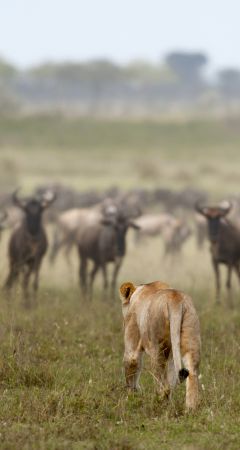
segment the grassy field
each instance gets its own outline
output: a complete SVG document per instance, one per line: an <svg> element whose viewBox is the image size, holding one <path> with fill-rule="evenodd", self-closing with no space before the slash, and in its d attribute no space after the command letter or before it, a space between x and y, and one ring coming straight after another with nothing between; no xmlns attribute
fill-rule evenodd
<svg viewBox="0 0 240 450"><path fill-rule="evenodd" d="M220 307L214 305L214 285L207 242L201 253L196 248L194 236L188 242L181 258L175 261L163 259L161 238L148 240L136 247L131 233L128 240L128 251L119 279L119 283L129 279L137 283L160 279L191 294L200 317L203 346L201 369L201 405L195 414L185 415L184 410L184 385L178 386L170 403L162 402L157 396L147 357L141 380L142 393L130 393L125 390L122 362L123 342L121 307L118 299L101 299L101 280L97 280L93 302L89 304L81 299L77 277L77 257L73 254L70 269L61 255L53 268L45 257L37 305L29 310L23 309L19 287L11 301L1 294L0 325L0 449L48 449L136 450L175 449L192 450L239 449L240 431L240 298L238 286L234 279L234 309L229 309L225 296ZM42 117L44 118L0 119L0 169L1 187L19 184L29 191L40 182L57 180L82 189L93 187L102 189L114 184L124 188L135 186L201 187L209 191L213 197L225 196L228 192L238 194L240 127L236 122L188 123L108 122ZM1 286L7 273L6 256L9 233L5 232L0 244L0 280ZM48 228L50 241L52 230Z"/></svg>
<svg viewBox="0 0 240 450"><path fill-rule="evenodd" d="M240 177L238 168L240 163L240 122L235 120L178 122L118 121L103 121L91 119L65 119L61 117L44 116L28 118L0 118L0 187L14 183L31 190L36 184L48 181L64 182L79 189L104 189L114 185L120 186L125 189L139 186L149 188L161 186L177 189L192 186L210 191L215 196L221 197L238 191Z"/></svg>
<svg viewBox="0 0 240 450"><path fill-rule="evenodd" d="M126 392L122 365L123 347L122 322L120 300L100 299L101 280L97 280L93 304L84 303L77 285L77 258L72 254L72 270L60 256L55 267L50 268L47 258L44 263L41 287L37 305L30 310L24 310L19 288L10 304L2 293L1 299L0 398L0 449L7 449L136 449L231 449L239 449L240 399L239 380L240 366L239 353L240 331L239 295L235 284L234 309L228 309L225 296L220 307L214 305L213 283L207 246L198 256L193 238L185 249L183 261L162 261L160 239L154 239L136 249L130 235L128 255L120 275L120 282L129 278L136 282L162 279L192 294L201 322L203 349L201 369L201 406L194 415L186 415L184 411L184 386L178 386L170 404L158 400L147 357L141 380L142 392L136 394ZM1 266L2 282L6 274L5 257L7 235L1 245Z"/></svg>
<svg viewBox="0 0 240 450"><path fill-rule="evenodd" d="M184 385L178 388L171 403L167 404L159 400L155 392L152 378L147 363L142 376L142 394L133 394L125 392L122 368L122 326L118 304L112 305L100 302L97 296L91 306L84 305L79 299L77 290L52 290L45 287L41 292L41 303L37 309L26 314L15 305L1 310L0 423L0 448L5 449L170 449L239 449L240 404L239 381L239 359L240 319L239 314L221 309L217 312L212 309L201 313L203 341L202 375L201 382L203 388L201 406L195 415L184 416ZM206 291L199 290L196 300L202 303L206 297Z"/></svg>

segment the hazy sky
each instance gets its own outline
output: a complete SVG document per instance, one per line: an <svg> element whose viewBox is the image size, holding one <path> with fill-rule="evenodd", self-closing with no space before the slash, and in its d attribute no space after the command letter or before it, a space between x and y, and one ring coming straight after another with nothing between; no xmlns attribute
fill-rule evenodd
<svg viewBox="0 0 240 450"><path fill-rule="evenodd" d="M202 50L208 53L214 66L236 65L240 67L240 54L238 46L240 42L240 0L0 0L0 55L23 67L48 60L75 60L107 57L119 62L126 62L132 59L144 58L155 61L163 57L166 52L173 49Z"/></svg>

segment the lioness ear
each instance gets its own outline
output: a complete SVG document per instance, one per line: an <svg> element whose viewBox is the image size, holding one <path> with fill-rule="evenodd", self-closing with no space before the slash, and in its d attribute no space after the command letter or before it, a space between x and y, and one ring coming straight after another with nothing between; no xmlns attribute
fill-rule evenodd
<svg viewBox="0 0 240 450"><path fill-rule="evenodd" d="M123 304L125 304L129 303L130 299L136 288L132 282L126 282L122 284L119 290L120 296L121 299Z"/></svg>

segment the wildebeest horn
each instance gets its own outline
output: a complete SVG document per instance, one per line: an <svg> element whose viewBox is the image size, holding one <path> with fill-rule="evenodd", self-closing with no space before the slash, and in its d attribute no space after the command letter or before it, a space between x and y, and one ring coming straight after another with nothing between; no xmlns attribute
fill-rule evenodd
<svg viewBox="0 0 240 450"><path fill-rule="evenodd" d="M220 207L221 211L225 214L223 215L229 214L227 213L231 210L232 206L232 203L229 201L223 201L222 203L221 201Z"/></svg>
<svg viewBox="0 0 240 450"><path fill-rule="evenodd" d="M44 209L48 207L55 201L57 196L56 193L51 190L47 190L49 191L46 191L44 195L43 195L41 200L40 201L42 208Z"/></svg>
<svg viewBox="0 0 240 450"><path fill-rule="evenodd" d="M198 203L196 203L195 206L195 210L200 214L205 215L206 213L207 208L203 206Z"/></svg>
<svg viewBox="0 0 240 450"><path fill-rule="evenodd" d="M18 189L17 189L13 192L12 197L13 203L17 206L22 209L24 209L26 205L26 203L23 199L19 199L18 195L17 195L20 189L19 187Z"/></svg>
<svg viewBox="0 0 240 450"><path fill-rule="evenodd" d="M208 217L208 215L212 209L215 209L217 211L218 215L218 217L223 217L227 215L231 209L232 207L232 203L228 201L225 201L220 204L222 205L215 206L211 206L205 207L207 206L201 206L198 204L195 205L195 210L206 217Z"/></svg>

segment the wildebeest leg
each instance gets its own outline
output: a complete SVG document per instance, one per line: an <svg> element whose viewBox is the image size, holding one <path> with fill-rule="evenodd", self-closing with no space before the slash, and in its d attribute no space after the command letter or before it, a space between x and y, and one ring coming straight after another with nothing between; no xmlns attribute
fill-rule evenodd
<svg viewBox="0 0 240 450"><path fill-rule="evenodd" d="M234 265L234 269L238 277L239 283L240 281L240 268L239 264L235 264L237 265Z"/></svg>
<svg viewBox="0 0 240 450"><path fill-rule="evenodd" d="M61 247L61 242L59 238L59 234L57 230L55 230L53 238L53 242L49 256L49 259L51 263L54 263L57 255Z"/></svg>
<svg viewBox="0 0 240 450"><path fill-rule="evenodd" d="M219 266L218 262L214 259L212 259L212 262L215 275L216 285L216 303L220 303L220 277Z"/></svg>
<svg viewBox="0 0 240 450"><path fill-rule="evenodd" d="M35 300L36 298L39 285L39 276L41 264L42 261L40 259L35 265L33 270L34 272L34 274L33 289Z"/></svg>
<svg viewBox="0 0 240 450"><path fill-rule="evenodd" d="M6 290L10 290L15 282L16 282L18 278L19 272L18 266L15 264L11 264L9 274L4 285L4 289Z"/></svg>
<svg viewBox="0 0 240 450"><path fill-rule="evenodd" d="M58 232L56 231L54 234L52 247L49 255L49 259L51 263L54 263L58 254L62 247L67 246L69 242L68 238L66 236L60 237Z"/></svg>
<svg viewBox="0 0 240 450"><path fill-rule="evenodd" d="M108 284L107 269L106 264L103 263L101 266L102 271L103 275L103 287L102 298L105 299L108 291Z"/></svg>
<svg viewBox="0 0 240 450"><path fill-rule="evenodd" d="M122 264L122 258L118 259L117 260L114 267L112 279L111 286L111 295L114 299L115 295L116 287L116 282L118 274Z"/></svg>
<svg viewBox="0 0 240 450"><path fill-rule="evenodd" d="M32 272L33 268L33 267L30 263L27 267L26 265L25 271L23 277L23 281L22 285L24 298L24 303L26 307L28 307L30 306L29 295L29 291L28 289L30 276Z"/></svg>
<svg viewBox="0 0 240 450"><path fill-rule="evenodd" d="M80 285L82 292L84 298L86 298L87 288L87 259L82 256L80 256L80 260L79 275Z"/></svg>
<svg viewBox="0 0 240 450"><path fill-rule="evenodd" d="M66 242L65 247L65 256L67 263L70 269L72 267L72 263L70 258L70 254L72 249L74 245L74 242L71 240L70 240Z"/></svg>
<svg viewBox="0 0 240 450"><path fill-rule="evenodd" d="M231 283L232 267L232 266L230 263L227 267L227 277L226 286L228 293L227 292L228 298L228 302L230 307L232 307L232 298Z"/></svg>
<svg viewBox="0 0 240 450"><path fill-rule="evenodd" d="M40 266L38 266L35 270L34 274L33 289L35 296L38 290L39 284L39 276Z"/></svg>
<svg viewBox="0 0 240 450"><path fill-rule="evenodd" d="M95 277L99 269L99 264L96 262L94 262L94 265L90 274L89 291L89 299L92 300L93 289L93 285Z"/></svg>
<svg viewBox="0 0 240 450"><path fill-rule="evenodd" d="M196 236L197 246L200 251L203 247L204 240L205 236L205 230L200 226L199 227L198 225L197 230Z"/></svg>
<svg viewBox="0 0 240 450"><path fill-rule="evenodd" d="M175 260L174 255L175 257L175 254L173 250L172 245L170 242L165 242L164 245L163 256L166 265L170 266L170 265L174 264Z"/></svg>

